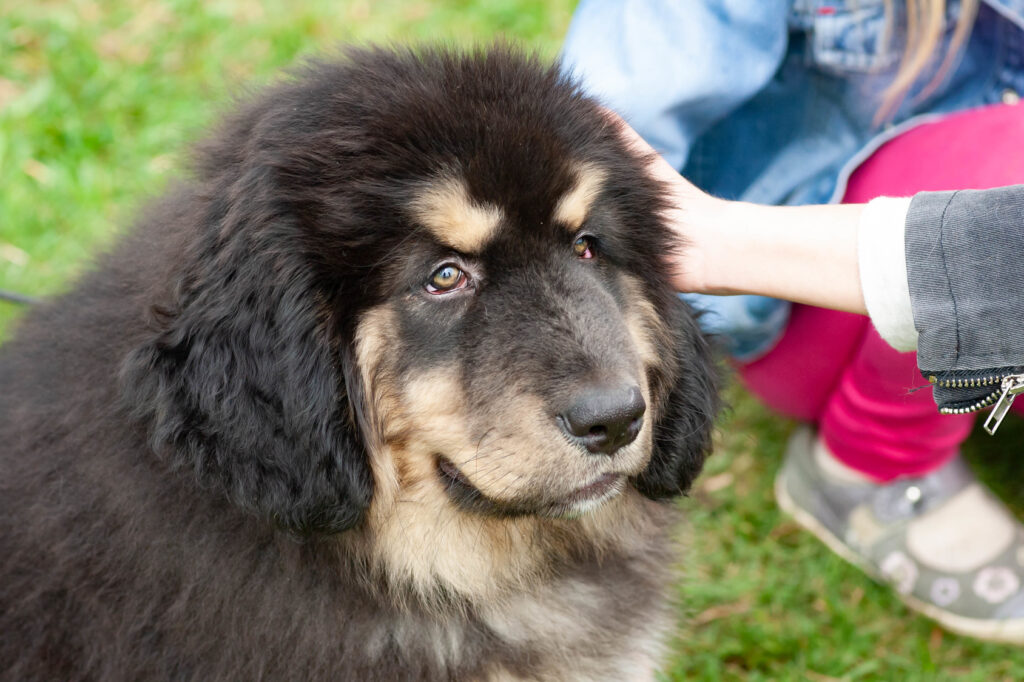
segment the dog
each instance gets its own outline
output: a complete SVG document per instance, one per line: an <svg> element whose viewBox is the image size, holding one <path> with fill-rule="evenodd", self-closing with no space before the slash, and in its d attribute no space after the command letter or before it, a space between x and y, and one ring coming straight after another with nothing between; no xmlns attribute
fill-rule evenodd
<svg viewBox="0 0 1024 682"><path fill-rule="evenodd" d="M715 362L693 316L670 288L665 189L645 173L646 163L571 76L511 45L472 50L360 48L307 64L245 101L196 149L193 176L168 190L69 292L31 309L0 353L0 679L13 680L616 680L653 678L675 622L671 600L675 498L685 493L709 450L717 399Z"/></svg>

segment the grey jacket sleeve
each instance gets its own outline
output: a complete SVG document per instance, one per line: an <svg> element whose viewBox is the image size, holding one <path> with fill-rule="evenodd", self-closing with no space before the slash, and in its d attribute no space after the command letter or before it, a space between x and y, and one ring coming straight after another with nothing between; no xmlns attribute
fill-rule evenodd
<svg viewBox="0 0 1024 682"><path fill-rule="evenodd" d="M934 387L934 397L942 413L970 413L996 403L996 410L985 426L993 432L1013 397L1024 389L1024 184L999 189L920 193L913 198L905 222L905 252L912 311L918 335L918 367Z"/></svg>
<svg viewBox="0 0 1024 682"><path fill-rule="evenodd" d="M1024 184L999 189L920 193L913 198L906 220L905 243L908 280L915 325L918 331L918 365L925 372L975 371L1024 365Z"/></svg>

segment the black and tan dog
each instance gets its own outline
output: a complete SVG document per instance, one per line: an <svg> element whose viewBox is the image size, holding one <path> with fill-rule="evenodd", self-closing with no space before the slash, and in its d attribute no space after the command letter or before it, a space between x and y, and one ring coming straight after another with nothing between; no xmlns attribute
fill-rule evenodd
<svg viewBox="0 0 1024 682"><path fill-rule="evenodd" d="M671 499L684 492L701 467L715 410L714 371L696 324L667 284L661 191L593 103L563 74L505 47L481 53L353 51L340 60L314 64L244 105L199 150L196 177L172 190L73 291L31 312L0 356L0 677L6 680L618 680L651 677L674 617L666 596L673 558Z"/></svg>

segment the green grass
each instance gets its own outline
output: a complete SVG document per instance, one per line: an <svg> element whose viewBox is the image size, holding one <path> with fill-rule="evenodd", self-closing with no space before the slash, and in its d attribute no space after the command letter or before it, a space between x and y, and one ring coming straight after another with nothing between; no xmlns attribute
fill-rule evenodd
<svg viewBox="0 0 1024 682"><path fill-rule="evenodd" d="M471 43L506 34L553 55L565 31L573 4L572 0L396 1L177 0L165 2L106 0L67 2L35 0L0 4L0 287L38 295L59 291L126 224L145 198L156 194L183 165L185 148L244 85L266 82L280 67L343 42L401 42L424 39ZM945 633L907 611L890 593L835 557L776 511L770 487L791 424L771 415L733 387L733 411L722 419L718 448L692 497L684 502L690 522L685 574L678 587L683 610L668 679L807 680L1024 680L1024 655L1012 647L980 644ZM1019 511L1024 510L1021 424L1006 423L996 439L973 437L967 448L981 475ZM0 301L0 339L21 310Z"/></svg>
<svg viewBox="0 0 1024 682"><path fill-rule="evenodd" d="M58 291L83 264L83 259L110 240L145 197L157 194L176 169L183 167L184 151L232 96L270 79L278 70L308 55L334 48L341 43L435 41L469 44L501 36L517 38L552 56L558 48L573 5L570 0L491 0L477 4L463 0L436 2L381 0L341 1L172 0L164 2L135 0L17 1L0 3L0 287L35 293ZM18 312L0 302L0 329Z"/></svg>
<svg viewBox="0 0 1024 682"><path fill-rule="evenodd" d="M690 521L686 578L680 582L679 593L684 612L671 679L743 680L1024 680L1024 657L1016 647L980 643L945 633L924 618L913 616L890 591L839 559L777 510L771 487L793 424L773 415L734 386L728 390L733 409L720 421L718 444L686 505ZM1024 511L1024 471L1020 458L1024 427L1020 420L1006 421L995 440L977 430L964 448L975 469L1019 514Z"/></svg>

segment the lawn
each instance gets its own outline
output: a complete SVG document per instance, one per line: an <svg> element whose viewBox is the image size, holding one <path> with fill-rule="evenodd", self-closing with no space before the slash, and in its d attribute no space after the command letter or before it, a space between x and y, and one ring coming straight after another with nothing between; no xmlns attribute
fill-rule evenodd
<svg viewBox="0 0 1024 682"><path fill-rule="evenodd" d="M187 145L243 87L268 81L280 67L343 42L441 40L463 45L505 34L554 56L575 3L570 0L326 1L179 0L166 2L22 0L0 6L0 288L41 296L62 290L130 219L147 197L155 195L185 165ZM728 392L732 408L721 420L717 450L690 498L681 503L688 512L687 551L679 586L680 626L665 679L820 680L1024 680L1024 657L1017 648L981 644L947 634L910 613L889 592L839 560L777 512L770 488L791 424L772 415L734 387ZM995 440L976 436L967 444L972 463L1019 512L1024 510L1024 472L1019 454L1024 428L1008 420ZM9 332L22 308L0 301L0 340Z"/></svg>

